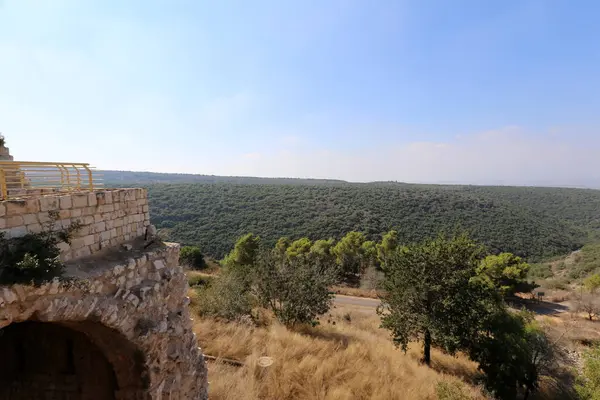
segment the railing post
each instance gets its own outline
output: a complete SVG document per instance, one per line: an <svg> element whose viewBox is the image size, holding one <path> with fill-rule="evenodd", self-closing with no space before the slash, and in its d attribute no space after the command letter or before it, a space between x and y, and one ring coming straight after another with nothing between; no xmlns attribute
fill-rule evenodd
<svg viewBox="0 0 600 400"><path fill-rule="evenodd" d="M76 185L77 190L80 190L81 188L81 174L79 170L75 164L73 164L73 168L75 169L77 176L77 187Z"/></svg>
<svg viewBox="0 0 600 400"><path fill-rule="evenodd" d="M91 191L95 190L94 189L93 181L92 172L85 163L83 166L87 172L88 173L88 177L89 189Z"/></svg>
<svg viewBox="0 0 600 400"><path fill-rule="evenodd" d="M2 168L0 168L0 183L1 187L2 199L7 199L8 197L8 193L6 181L6 177L5 170Z"/></svg>

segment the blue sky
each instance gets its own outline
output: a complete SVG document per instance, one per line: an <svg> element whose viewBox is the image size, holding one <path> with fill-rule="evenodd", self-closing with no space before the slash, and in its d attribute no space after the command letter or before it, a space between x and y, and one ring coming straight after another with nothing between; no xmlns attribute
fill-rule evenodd
<svg viewBox="0 0 600 400"><path fill-rule="evenodd" d="M600 26L597 22L600 4L593 0L567 1L563 0L315 1L154 1L0 0L0 126L15 157L21 160L86 161L100 168L230 175L324 177L357 181L388 180L431 182L576 185L600 186Z"/></svg>

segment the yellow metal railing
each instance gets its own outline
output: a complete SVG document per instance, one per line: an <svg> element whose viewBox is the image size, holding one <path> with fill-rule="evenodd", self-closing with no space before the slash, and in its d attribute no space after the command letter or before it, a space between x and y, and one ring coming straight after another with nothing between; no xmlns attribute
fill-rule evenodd
<svg viewBox="0 0 600 400"><path fill-rule="evenodd" d="M43 189L50 191L92 191L102 187L102 179L87 163L58 163L36 162L6 161L0 161L0 196L4 199L35 194Z"/></svg>

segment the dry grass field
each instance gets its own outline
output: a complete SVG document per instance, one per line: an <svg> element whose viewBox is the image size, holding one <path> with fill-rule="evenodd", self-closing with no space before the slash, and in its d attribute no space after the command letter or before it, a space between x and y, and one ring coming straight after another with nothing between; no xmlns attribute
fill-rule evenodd
<svg viewBox="0 0 600 400"><path fill-rule="evenodd" d="M209 363L210 398L216 400L252 400L256 399L275 400L330 399L343 400L438 399L438 383L445 388L445 399L485 399L478 389L468 384L476 374L475 364L461 356L453 357L434 351L432 369L418 363L419 349L417 345L411 347L406 355L392 344L387 331L378 328L379 320L375 313L348 306L338 307L325 316L321 317L319 326L289 330L266 317L263 326L256 327L239 323L226 323L208 319L196 318L195 329L199 343L205 354L243 361L245 366L237 367L218 361ZM262 355L273 358L273 364L266 368L259 366L258 360ZM192 292L192 310L194 300Z"/></svg>

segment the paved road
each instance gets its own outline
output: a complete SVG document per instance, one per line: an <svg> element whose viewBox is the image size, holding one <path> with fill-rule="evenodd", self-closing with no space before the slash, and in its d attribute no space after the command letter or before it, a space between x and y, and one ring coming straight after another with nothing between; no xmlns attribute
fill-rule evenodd
<svg viewBox="0 0 600 400"><path fill-rule="evenodd" d="M375 311L380 303L377 299L340 295L336 295L334 299L334 304L358 306ZM543 302L541 303L526 303L527 308L540 315L556 315L564 312L569 311L569 303L562 304ZM521 306L514 306L515 311L521 308Z"/></svg>
<svg viewBox="0 0 600 400"><path fill-rule="evenodd" d="M366 307L375 310L380 303L380 301L376 299L357 297L340 295L336 295L334 299L334 303L342 305L350 305Z"/></svg>

